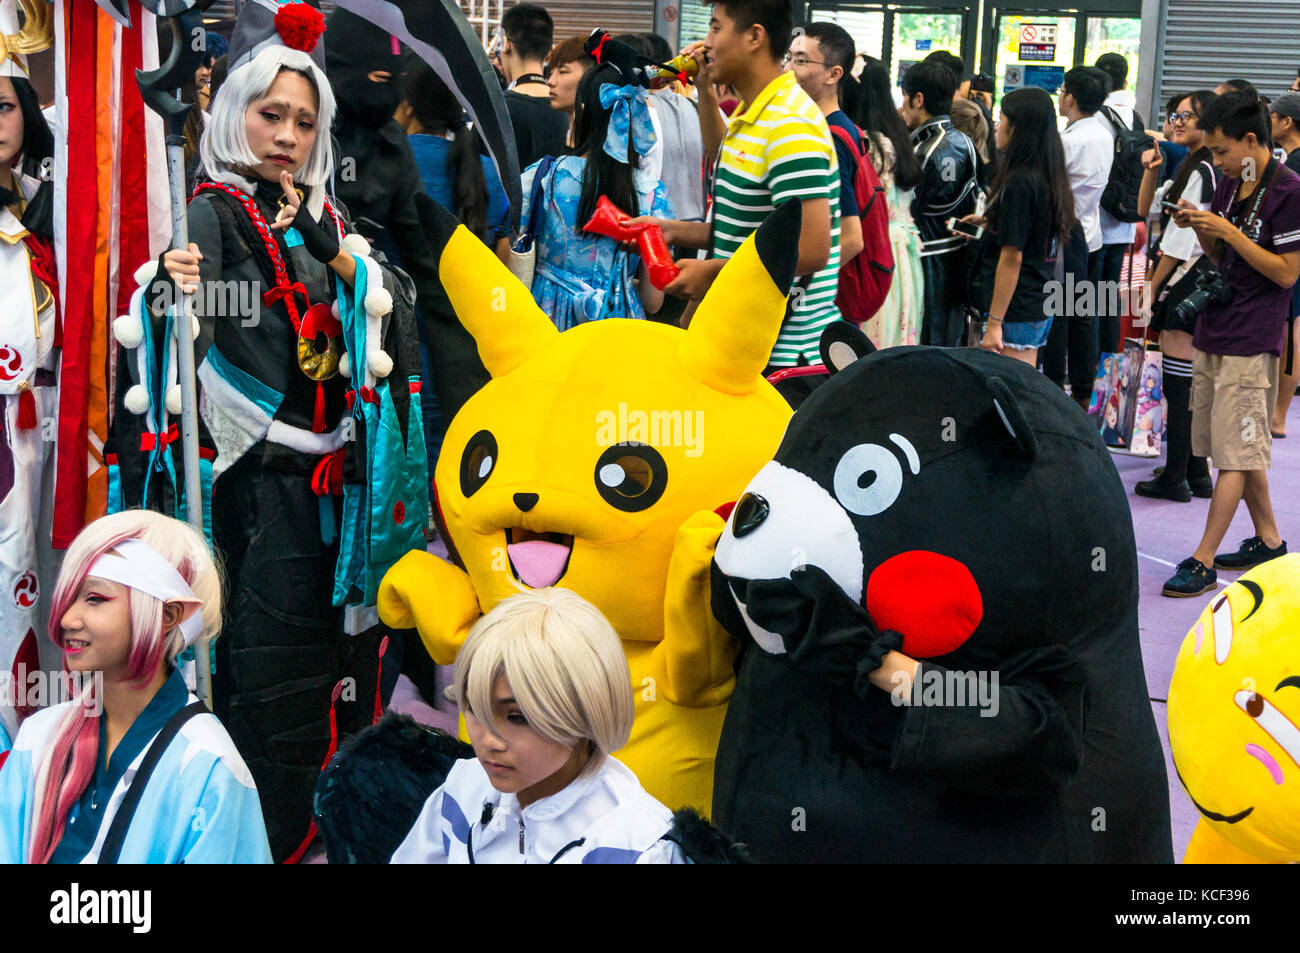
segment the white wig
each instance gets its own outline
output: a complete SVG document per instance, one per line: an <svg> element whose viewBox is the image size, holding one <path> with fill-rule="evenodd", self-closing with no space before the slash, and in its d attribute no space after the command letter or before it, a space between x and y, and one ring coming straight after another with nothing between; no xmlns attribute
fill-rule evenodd
<svg viewBox="0 0 1300 953"><path fill-rule="evenodd" d="M333 169L333 158L331 130L335 102L329 80L307 53L274 43L260 52L255 58L231 72L221 86L211 105L210 118L202 134L199 149L203 171L215 181L230 183L259 162L248 143L244 116L249 104L265 96L281 71L287 69L306 74L318 94L317 136L304 164L295 175L296 181L321 195L316 188L327 183ZM314 204L313 214L319 215L319 198Z"/></svg>

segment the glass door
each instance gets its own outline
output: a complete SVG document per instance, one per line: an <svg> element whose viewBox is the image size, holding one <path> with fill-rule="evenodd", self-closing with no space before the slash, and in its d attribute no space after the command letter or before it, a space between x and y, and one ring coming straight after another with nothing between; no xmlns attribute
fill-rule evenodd
<svg viewBox="0 0 1300 953"><path fill-rule="evenodd" d="M1018 88L1037 86L1054 95L1061 84L1065 73L1074 63L1076 20L1074 16L1055 16L1040 12L1015 15L1001 15L998 20L996 58L994 66L995 102L999 102L1006 93Z"/></svg>
<svg viewBox="0 0 1300 953"><path fill-rule="evenodd" d="M858 54L869 55L883 62L895 84L896 98L902 100L897 84L905 70L934 51L947 50L971 64L975 62L976 42L979 25L977 0L933 0L929 3L898 3L876 2L839 3L833 0L808 4L804 9L804 22L829 21L844 27L854 39Z"/></svg>
<svg viewBox="0 0 1300 953"><path fill-rule="evenodd" d="M964 15L958 12L897 12L893 18L890 71L896 84L901 83L902 76L908 68L935 51L946 50L961 58Z"/></svg>
<svg viewBox="0 0 1300 953"><path fill-rule="evenodd" d="M833 22L844 28L854 40L855 48L859 58L853 69L855 75L859 72L862 61L860 57L865 54L880 60L884 53L885 14L883 10L827 9L809 8L808 22Z"/></svg>
<svg viewBox="0 0 1300 953"><path fill-rule="evenodd" d="M1122 54L1129 63L1128 88L1130 92L1136 92L1136 78L1139 74L1139 52L1141 28L1141 19L1129 17L1089 17L1087 21L1083 63L1090 66L1103 54L1111 52Z"/></svg>

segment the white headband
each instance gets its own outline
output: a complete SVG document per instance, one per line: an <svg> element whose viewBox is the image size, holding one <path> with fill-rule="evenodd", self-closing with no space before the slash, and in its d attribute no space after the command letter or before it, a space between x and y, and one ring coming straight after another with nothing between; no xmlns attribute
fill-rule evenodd
<svg viewBox="0 0 1300 953"><path fill-rule="evenodd" d="M185 646L191 646L202 632L203 624L200 609L202 603L172 564L141 539L131 538L118 543L98 558L90 568L87 575L114 582L147 594L163 602L178 602L182 604L183 615L180 627Z"/></svg>

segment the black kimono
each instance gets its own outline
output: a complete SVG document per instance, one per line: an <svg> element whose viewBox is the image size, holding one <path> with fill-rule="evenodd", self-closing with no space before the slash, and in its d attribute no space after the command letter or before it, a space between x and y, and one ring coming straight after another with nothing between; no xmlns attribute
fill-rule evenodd
<svg viewBox="0 0 1300 953"><path fill-rule="evenodd" d="M282 192L279 184L230 176L229 190L200 190L188 207L189 238L202 252L199 293L192 299L201 330L196 343L205 472L212 466L211 534L226 580L222 633L215 643L213 682L215 709L252 773L260 795L273 857L283 862L305 838L311 821L313 783L333 742L373 721L378 670L377 638L348 634L365 626L345 625L336 582L344 508L338 495L343 484L365 482L365 435L349 410L362 381L358 368L314 380L302 367L299 336L285 304L292 299L307 329L309 304L327 307L336 300L335 273L308 253L292 231L260 231L240 200L250 195L265 225L274 222ZM390 388L404 427L410 406L405 381L418 370L409 280L401 272L380 267L384 288L394 299L382 333L384 351L394 360L388 379L404 385ZM183 465L178 439L168 447L175 479L160 480L136 455L141 423L130 414L119 414L114 431L121 461L124 503L171 508ZM265 241L270 235L286 268L285 281L278 281ZM149 300L166 300L170 281L158 276L146 291ZM342 681L343 690L333 702L337 734L331 733L331 692ZM333 230L334 222L325 212L320 227Z"/></svg>

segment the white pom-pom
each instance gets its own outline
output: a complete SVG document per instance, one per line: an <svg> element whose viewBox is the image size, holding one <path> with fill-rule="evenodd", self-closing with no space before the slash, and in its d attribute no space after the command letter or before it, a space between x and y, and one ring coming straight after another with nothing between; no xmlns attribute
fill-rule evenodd
<svg viewBox="0 0 1300 953"><path fill-rule="evenodd" d="M146 262L137 268L134 274L134 278L137 286L142 286L147 284L153 280L157 273L159 263L155 260Z"/></svg>
<svg viewBox="0 0 1300 953"><path fill-rule="evenodd" d="M367 291L364 302L365 309L368 314L381 317L387 314L392 310L393 302L392 295L381 286L372 288Z"/></svg>
<svg viewBox="0 0 1300 953"><path fill-rule="evenodd" d="M341 375L346 378L351 378L351 373L350 358L346 351L340 355L338 366L338 370Z"/></svg>
<svg viewBox="0 0 1300 953"><path fill-rule="evenodd" d="M337 300L331 303L331 313L335 319L340 319L339 309Z"/></svg>
<svg viewBox="0 0 1300 953"><path fill-rule="evenodd" d="M124 404L127 410L136 415L142 415L150 409L150 397L148 391L143 385L137 384L129 388L124 397Z"/></svg>
<svg viewBox="0 0 1300 953"><path fill-rule="evenodd" d="M393 360L387 353L377 348L368 355L367 364L370 371L376 378L386 378L391 372L393 368Z"/></svg>
<svg viewBox="0 0 1300 953"><path fill-rule="evenodd" d="M179 385L174 385L167 389L165 397L165 405L169 414L176 415L181 413L182 407L181 389Z"/></svg>
<svg viewBox="0 0 1300 953"><path fill-rule="evenodd" d="M361 235L354 232L346 235L340 244L341 250L347 253L359 256L369 256L371 249L370 243Z"/></svg>
<svg viewBox="0 0 1300 953"><path fill-rule="evenodd" d="M125 314L115 319L113 323L113 330L114 336L119 345L128 348L136 348L142 343L144 331L142 321L136 316L132 314Z"/></svg>
<svg viewBox="0 0 1300 953"><path fill-rule="evenodd" d="M195 315L191 315L192 319L192 324L191 328L192 334L192 339L197 340L200 334L201 330L199 319Z"/></svg>

